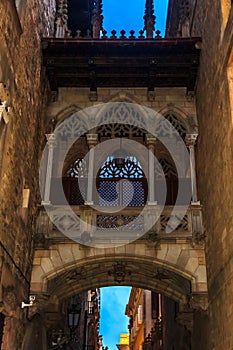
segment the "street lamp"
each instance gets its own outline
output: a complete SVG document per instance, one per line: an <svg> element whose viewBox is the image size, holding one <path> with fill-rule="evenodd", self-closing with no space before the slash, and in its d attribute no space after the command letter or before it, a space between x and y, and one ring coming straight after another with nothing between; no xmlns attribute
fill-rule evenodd
<svg viewBox="0 0 233 350"><path fill-rule="evenodd" d="M73 340L75 338L74 335L74 331L78 326L80 318L80 315L81 311L79 307L79 310L75 304L72 304L72 306L69 310L68 308L68 326L70 329L70 336Z"/></svg>

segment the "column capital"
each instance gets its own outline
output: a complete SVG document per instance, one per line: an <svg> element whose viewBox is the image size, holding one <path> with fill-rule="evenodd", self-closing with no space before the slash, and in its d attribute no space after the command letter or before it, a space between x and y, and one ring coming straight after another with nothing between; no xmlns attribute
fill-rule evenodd
<svg viewBox="0 0 233 350"><path fill-rule="evenodd" d="M87 136L86 137L87 143L89 147L90 148L91 148L95 147L98 142L98 134L90 133L85 135Z"/></svg>
<svg viewBox="0 0 233 350"><path fill-rule="evenodd" d="M185 141L185 142L188 147L190 146L194 146L196 142L198 135L197 133L192 133L194 134L186 134Z"/></svg>
<svg viewBox="0 0 233 350"><path fill-rule="evenodd" d="M47 141L49 146L55 146L56 144L56 137L54 133L50 133L52 134L45 134Z"/></svg>
<svg viewBox="0 0 233 350"><path fill-rule="evenodd" d="M146 134L146 144L149 146L153 145L154 146L157 140L157 139L154 135L150 134Z"/></svg>

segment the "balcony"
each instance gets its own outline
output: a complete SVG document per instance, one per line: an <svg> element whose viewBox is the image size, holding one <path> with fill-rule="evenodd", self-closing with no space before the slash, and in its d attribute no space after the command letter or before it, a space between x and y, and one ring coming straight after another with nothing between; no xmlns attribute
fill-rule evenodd
<svg viewBox="0 0 233 350"><path fill-rule="evenodd" d="M103 212L103 207L99 206L92 208L86 205L72 206L72 210L81 221L73 221L73 215L66 211L64 206L57 205L49 208L49 217L43 207L39 215L37 225L37 235L42 235L46 240L59 243L70 239L58 230L60 227L63 232L67 230L73 233L73 237L69 236L70 238L77 239L83 232L87 233L90 224L96 228L89 233L101 243L106 240L115 241L113 240L121 241L125 243L135 239L157 241L155 240L194 239L203 236L202 213L202 209L200 205L190 205L184 216L183 215L185 207L176 205L176 209L172 206L165 206L162 211L160 205L140 207L128 207L122 210L121 207L114 207L115 213L108 214ZM174 231L168 232L169 223L173 221L178 223Z"/></svg>

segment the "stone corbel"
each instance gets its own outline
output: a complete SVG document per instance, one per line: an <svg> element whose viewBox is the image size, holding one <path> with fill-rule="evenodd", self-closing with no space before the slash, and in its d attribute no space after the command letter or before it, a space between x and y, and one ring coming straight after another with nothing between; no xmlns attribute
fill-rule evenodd
<svg viewBox="0 0 233 350"><path fill-rule="evenodd" d="M97 89L90 89L89 96L89 100L92 102L98 101L98 98Z"/></svg>
<svg viewBox="0 0 233 350"><path fill-rule="evenodd" d="M195 92L193 91L188 91L187 90L186 99L188 102L193 102L195 97Z"/></svg>
<svg viewBox="0 0 233 350"><path fill-rule="evenodd" d="M193 321L194 323L193 316L193 310L189 309L188 310L184 310L181 312L179 312L176 318L177 323L183 326L189 331L192 333L193 331Z"/></svg>
<svg viewBox="0 0 233 350"><path fill-rule="evenodd" d="M208 308L208 294L204 292L202 293L193 293L189 296L188 301L188 305L192 310L197 311L201 311L206 312Z"/></svg>
<svg viewBox="0 0 233 350"><path fill-rule="evenodd" d="M148 89L147 92L147 98L148 102L153 102L155 99L155 93L154 89L152 90L153 89Z"/></svg>

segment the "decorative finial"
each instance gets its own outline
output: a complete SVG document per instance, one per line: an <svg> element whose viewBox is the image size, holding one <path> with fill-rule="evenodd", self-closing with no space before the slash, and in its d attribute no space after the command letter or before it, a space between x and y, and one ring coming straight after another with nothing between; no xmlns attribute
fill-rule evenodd
<svg viewBox="0 0 233 350"><path fill-rule="evenodd" d="M155 29L155 20L156 18L154 14L154 4L153 0L146 0L145 10L144 21L144 30L146 30L146 37L149 38L153 38L153 33Z"/></svg>
<svg viewBox="0 0 233 350"><path fill-rule="evenodd" d="M103 20L102 9L102 0L93 0L92 9L92 24L93 38L100 38L100 32L102 29Z"/></svg>

